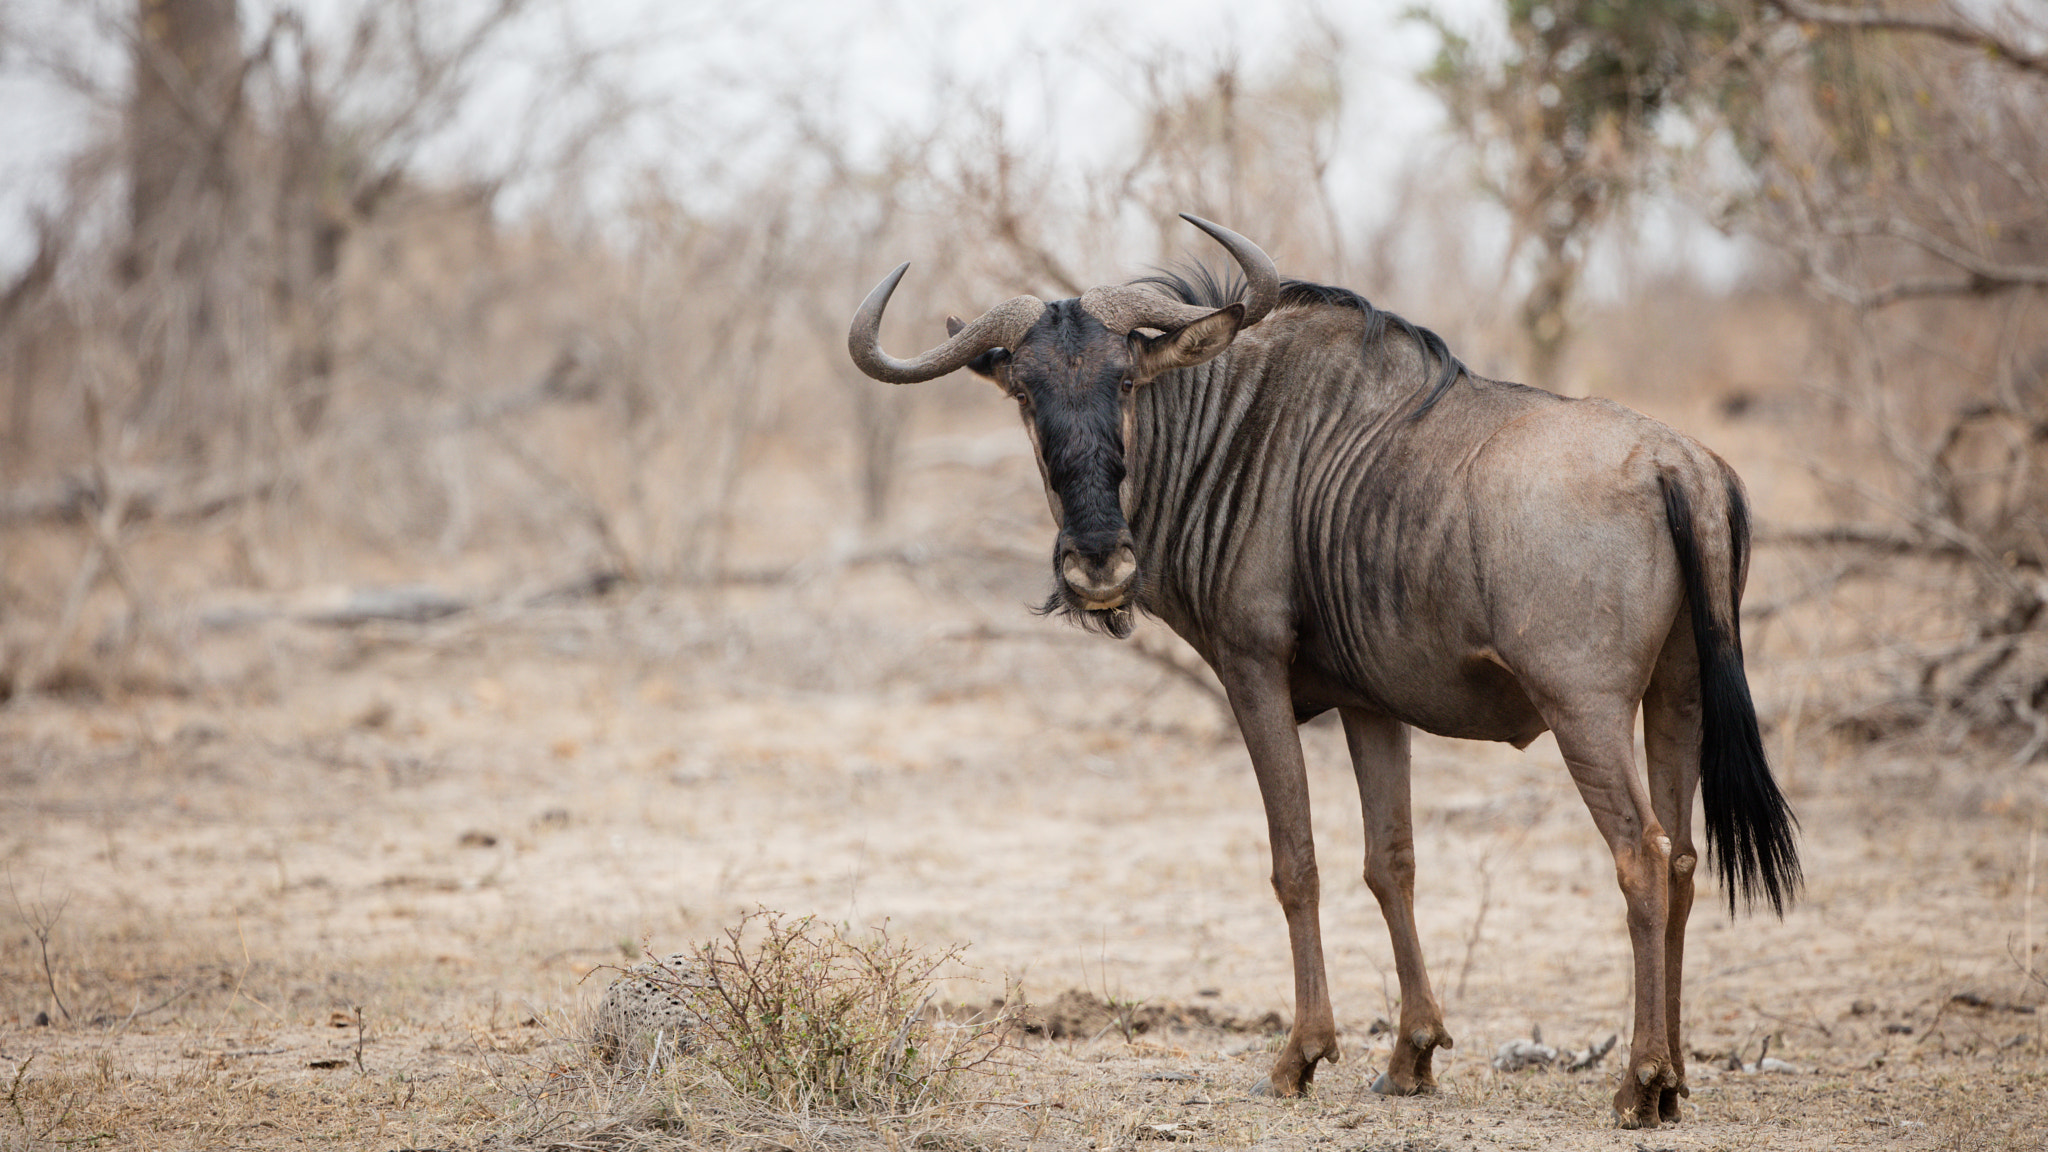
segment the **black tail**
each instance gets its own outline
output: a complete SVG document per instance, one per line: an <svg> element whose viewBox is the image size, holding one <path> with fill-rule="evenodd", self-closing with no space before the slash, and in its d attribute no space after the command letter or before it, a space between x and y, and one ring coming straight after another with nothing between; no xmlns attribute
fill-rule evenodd
<svg viewBox="0 0 2048 1152"><path fill-rule="evenodd" d="M1780 916L1802 881L1794 835L1796 820L1770 772L1744 670L1739 625L1741 575L1748 541L1748 513L1741 491L1732 481L1727 485L1730 540L1726 591L1719 598L1712 593L1688 496L1677 477L1666 475L1661 480L1671 534L1687 592L1698 660L1702 715L1700 777L1709 851L1727 892L1731 914L1735 911L1738 892L1748 908L1763 896Z"/></svg>

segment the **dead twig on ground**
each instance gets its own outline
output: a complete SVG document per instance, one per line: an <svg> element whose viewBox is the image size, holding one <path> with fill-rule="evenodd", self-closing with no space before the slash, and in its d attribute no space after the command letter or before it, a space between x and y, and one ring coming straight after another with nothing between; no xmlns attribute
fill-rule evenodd
<svg viewBox="0 0 2048 1152"><path fill-rule="evenodd" d="M31 908L24 907L10 872L9 879L10 895L17 913L29 928L39 947L41 964L47 987L52 999L66 1023L71 1022L71 1015L58 993L54 977L54 967L49 948L50 937L68 905L70 897L68 893L60 900L53 913L45 904L38 902Z"/></svg>
<svg viewBox="0 0 2048 1152"><path fill-rule="evenodd" d="M1455 998L1462 1001L1465 995L1468 980L1482 935L1485 921L1491 902L1491 875L1490 866L1491 852L1482 854L1477 865L1480 882L1480 891L1478 907L1466 936L1464 953L1454 994Z"/></svg>
<svg viewBox="0 0 2048 1152"><path fill-rule="evenodd" d="M354 1049L354 1061L359 1074L366 1074L363 1056L366 1026L363 1008L359 1005L352 1005L353 1021L356 1031L356 1039Z"/></svg>
<svg viewBox="0 0 2048 1152"><path fill-rule="evenodd" d="M181 987L169 996L145 1009L141 1007L141 997L138 991L135 1008L112 1030L115 1035L120 1035L137 1019L157 1012L190 994L194 990L189 987Z"/></svg>

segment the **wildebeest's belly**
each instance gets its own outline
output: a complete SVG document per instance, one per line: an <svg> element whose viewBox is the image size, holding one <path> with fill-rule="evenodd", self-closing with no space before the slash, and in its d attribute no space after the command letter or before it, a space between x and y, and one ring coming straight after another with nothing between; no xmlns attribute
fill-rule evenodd
<svg viewBox="0 0 2048 1152"><path fill-rule="evenodd" d="M1357 708L1389 716L1438 736L1504 742L1524 747L1549 727L1518 682L1506 668L1483 652L1400 663L1379 674L1343 674L1310 643L1300 650L1291 670L1291 686L1297 717L1304 720L1330 708Z"/></svg>

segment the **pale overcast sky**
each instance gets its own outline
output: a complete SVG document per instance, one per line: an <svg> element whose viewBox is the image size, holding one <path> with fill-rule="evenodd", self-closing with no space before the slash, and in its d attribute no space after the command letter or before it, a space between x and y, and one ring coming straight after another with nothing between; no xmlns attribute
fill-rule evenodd
<svg viewBox="0 0 2048 1152"><path fill-rule="evenodd" d="M877 140L892 127L947 115L931 76L944 66L961 82L994 86L1007 94L1014 128L1056 134L1070 160L1114 144L1130 126L1130 107L1114 87L1118 63L1171 54L1196 62L1235 55L1256 74L1283 61L1314 20L1326 21L1342 38L1346 114L1330 179L1354 229L1375 225L1391 206L1391 180L1402 158L1441 140L1442 110L1414 79L1435 48L1434 34L1402 15L1415 0L1120 0L1114 4L1080 0L799 0L687 3L674 0L562 0L521 27L462 122L427 154L434 165L451 171L502 156L519 145L533 101L518 60L556 58L571 44L606 47L607 76L657 110L605 162L616 172L660 168L741 122L772 131L774 94L801 90L852 125L870 125ZM61 165L93 131L111 132L106 109L53 83L41 61L56 53L78 62L113 94L125 85L126 58L106 32L135 0L0 0L0 197L0 276L29 257L32 213L62 196ZM1739 261L1704 228L1672 219L1660 227L1674 256L1731 276ZM1429 0L1457 26L1498 37L1499 0ZM362 0L297 0L291 5L338 29ZM278 0L242 0L251 39L267 26ZM478 0L443 0L428 11L450 17L478 8ZM79 45L95 42L101 50L81 55Z"/></svg>
<svg viewBox="0 0 2048 1152"><path fill-rule="evenodd" d="M962 80L998 82L1011 94L1020 127L1055 125L1077 149L1106 146L1119 129L1116 94L1108 85L1112 62L1176 51L1198 60L1236 54L1255 70L1279 60L1318 14L1343 36L1350 115L1336 180L1369 200L1380 189L1375 158L1412 145L1440 122L1436 104L1412 79L1432 49L1431 34L1400 16L1413 0L1355 0L1326 4L1208 0L1034 0L1028 4L995 0L786 0L773 4L691 4L622 0L569 0L575 30L565 33L557 16L534 21L510 48L544 56L572 37L616 47L617 83L673 110L635 138L639 157L615 157L613 162L655 165L693 118L724 102L739 117L766 91L808 85L855 121L885 127L940 115L930 74L941 60ZM110 44L104 31L134 0L0 0L0 169L0 269L12 269L27 257L29 214L61 195L60 165L93 130L94 105L51 82L40 63L55 53L82 62L112 92L124 85L125 58L115 49L81 55L81 44ZM474 107L460 135L440 147L449 166L507 148L505 115L527 105L512 68L491 89L502 93L502 109L485 100ZM1482 23L1494 6L1486 0L1438 0L1463 22ZM339 25L354 0L304 0L298 5ZM273 2L243 0L250 36L267 25ZM446 11L476 7L456 0Z"/></svg>

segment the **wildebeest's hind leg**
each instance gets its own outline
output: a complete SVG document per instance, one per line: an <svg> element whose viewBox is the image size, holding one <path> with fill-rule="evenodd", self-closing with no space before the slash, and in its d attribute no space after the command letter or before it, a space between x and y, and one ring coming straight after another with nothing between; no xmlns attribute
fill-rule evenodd
<svg viewBox="0 0 2048 1152"><path fill-rule="evenodd" d="M1679 1097L1690 1096L1685 1074L1685 1050L1681 1020L1681 991L1686 928L1695 893L1694 876L1698 856L1693 839L1693 804L1699 781L1701 740L1700 688L1692 631L1681 622L1667 641L1643 701L1643 719L1651 798L1657 820L1670 836L1669 899L1665 937L1665 987L1667 1035L1676 1084L1661 1091L1658 1109L1660 1121L1673 1122L1680 1118Z"/></svg>
<svg viewBox="0 0 2048 1152"><path fill-rule="evenodd" d="M1415 862L1411 818L1410 781L1410 730L1406 725L1383 715L1343 708L1341 714L1361 798L1366 846L1364 878L1378 901L1389 930L1400 989L1400 1021L1388 1066L1372 1087L1387 1095L1411 1095L1436 1089L1430 1061L1436 1047L1453 1047L1429 982L1414 917Z"/></svg>
<svg viewBox="0 0 2048 1152"><path fill-rule="evenodd" d="M1679 1087L1668 1038L1665 955L1671 846L1654 812L1642 778L1634 766L1634 701L1602 693L1587 699L1543 707L1572 777L1614 859L1618 882L1625 900L1634 965L1635 1010L1629 1062L1613 1101L1617 1119L1623 1128L1658 1128L1663 1093Z"/></svg>
<svg viewBox="0 0 2048 1152"><path fill-rule="evenodd" d="M1337 1061L1340 1055L1325 974L1319 924L1319 881L1314 851L1306 771L1284 665L1271 660L1243 659L1217 667L1252 761L1268 821L1273 886L1287 922L1295 981L1295 1022L1263 1089L1279 1096L1296 1096L1310 1086L1319 1060Z"/></svg>

